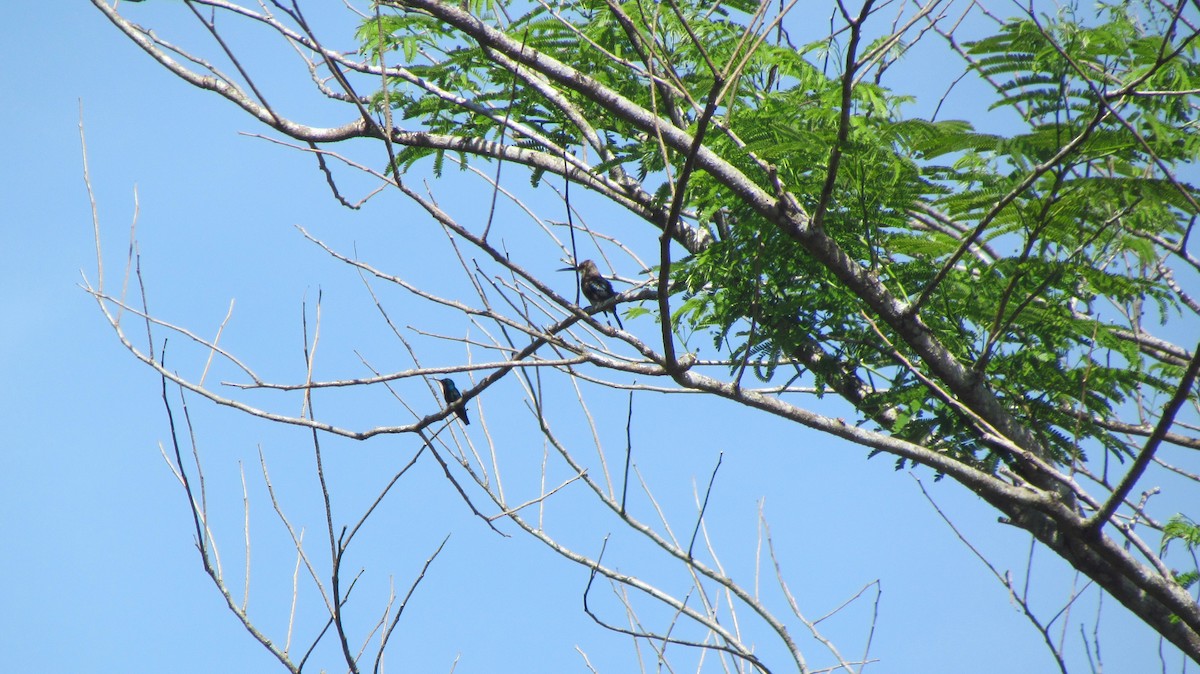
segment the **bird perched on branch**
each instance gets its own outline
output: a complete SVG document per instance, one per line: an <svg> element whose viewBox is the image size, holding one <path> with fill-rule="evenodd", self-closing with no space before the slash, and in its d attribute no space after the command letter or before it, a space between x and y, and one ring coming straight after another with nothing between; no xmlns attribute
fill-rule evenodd
<svg viewBox="0 0 1200 674"><path fill-rule="evenodd" d="M594 306L609 300L617 295L610 282L601 275L595 263L591 260L585 260L574 266L565 268L558 271L577 271L579 275L580 290L585 298ZM605 310L615 318L619 328L624 329L617 312L615 306Z"/></svg>
<svg viewBox="0 0 1200 674"><path fill-rule="evenodd" d="M443 396L448 405L457 401L462 397L460 392L451 378L444 378L436 380L441 384ZM465 404L457 410L457 414L465 425L471 425L467 415L467 411Z"/></svg>

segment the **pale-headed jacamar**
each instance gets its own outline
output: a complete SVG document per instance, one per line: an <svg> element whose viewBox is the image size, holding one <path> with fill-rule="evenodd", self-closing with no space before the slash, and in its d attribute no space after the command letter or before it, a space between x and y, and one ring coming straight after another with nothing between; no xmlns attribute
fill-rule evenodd
<svg viewBox="0 0 1200 674"><path fill-rule="evenodd" d="M602 303L616 296L615 292L611 283L601 275L595 263L591 260L584 260L577 265L559 270L562 271L577 271L579 275L580 290L585 298L593 305ZM617 313L615 305L605 311L612 313L619 327L623 330L623 326Z"/></svg>

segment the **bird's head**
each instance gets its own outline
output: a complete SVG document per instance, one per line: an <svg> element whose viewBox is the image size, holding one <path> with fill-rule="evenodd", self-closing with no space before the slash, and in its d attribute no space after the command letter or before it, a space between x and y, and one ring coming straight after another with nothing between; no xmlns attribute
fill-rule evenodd
<svg viewBox="0 0 1200 674"><path fill-rule="evenodd" d="M584 275L599 275L598 269L594 261L590 260L583 260L576 265L563 268L557 271L577 271Z"/></svg>

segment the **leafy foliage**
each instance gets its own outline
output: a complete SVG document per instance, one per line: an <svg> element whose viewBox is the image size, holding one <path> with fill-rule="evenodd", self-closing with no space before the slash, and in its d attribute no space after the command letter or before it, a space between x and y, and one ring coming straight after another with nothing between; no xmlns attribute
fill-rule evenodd
<svg viewBox="0 0 1200 674"><path fill-rule="evenodd" d="M798 47L779 39L748 48L744 29L730 14L755 11L752 3L681 3L675 11L656 3L622 3L619 14L602 2L534 6L515 18L496 3L476 2L472 10L528 47L573 66L620 95L683 125L693 124L716 79L708 64L741 63L706 144L770 191L777 179L849 256L878 277L894 295L920 305L920 316L936 338L992 387L999 400L1061 461L1080 456L1087 439L1122 457L1129 450L1124 439L1096 423L1133 396L1152 397L1168 391L1171 372L1154 372L1131 343L1112 335L1149 303L1165 318L1180 301L1157 271L1152 240L1176 240L1197 211L1196 189L1165 174L1148 179L1149 172L1195 161L1200 146L1186 92L1200 87L1194 45L1174 44L1160 34L1170 17L1147 21L1126 5L1107 6L1105 21L1082 22L1068 8L1055 17L1027 17L1006 22L992 35L964 45L971 69L996 89L995 106L1016 111L1026 127L1009 135L977 132L967 121L905 118L903 96L861 78L849 92L817 62L831 46L825 42ZM729 194L727 188L700 171L689 184L686 213L713 234L713 243L673 268L683 297L672 319L681 333L710 335L714 347L761 380L808 375L820 390L865 392L851 398L863 417L901 437L933 445L984 468L999 465L968 418L912 371L920 357L863 310L857 298L783 232ZM440 98L400 78L373 100L435 133L454 133L538 148L543 138L567 148L580 142L575 124L515 76L512 65L461 39L421 12L400 9L365 21L360 30L364 53L376 60L402 58L411 74L448 93ZM683 159L583 95L561 91L607 141L610 155L598 169L621 168L641 178L680 170ZM410 145L395 158L401 170L433 152ZM508 120L518 120L526 136L505 130ZM1181 93L1141 95L1140 89ZM842 121L843 96L852 113ZM837 172L825 185L836 153Z"/></svg>
<svg viewBox="0 0 1200 674"><path fill-rule="evenodd" d="M1165 553L1171 542L1177 540L1181 541L1195 561L1195 551L1200 545L1200 525L1191 519L1181 514L1176 514L1164 525L1163 530L1162 548L1160 554ZM1176 573L1176 581L1185 588L1190 587L1200 580L1200 568Z"/></svg>
<svg viewBox="0 0 1200 674"><path fill-rule="evenodd" d="M1033 19L1009 22L994 36L968 45L976 70L997 87L997 104L1019 111L1029 129L1009 136L976 133L967 122L902 119L896 97L880 87L859 87L853 94L854 116L842 147L843 162L822 223L850 255L879 276L897 296L923 302L921 315L940 341L988 381L1009 411L1028 424L1061 461L1080 454L1082 441L1092 438L1119 456L1128 450L1123 439L1094 423L1134 396L1169 392L1171 378L1152 375L1133 345L1111 338L1116 322L1136 315L1151 302L1165 318L1180 302L1157 272L1148 239L1176 239L1197 212L1194 187L1169 179L1146 179L1149 168L1196 160L1197 148L1183 96L1113 96L1143 81L1167 82L1183 91L1197 83L1195 61L1178 58L1163 69L1162 38L1137 25L1130 13L1113 10L1109 22L1089 27L1065 17L1043 23ZM802 361L816 343L834 352L876 390L859 409L900 436L926 442L935 437L946 450L991 466L996 460L977 444L977 433L939 397L909 375L906 364L917 360L889 330L865 317L855 299L838 292L838 282L806 259L787 238L745 213L731 213L736 224L717 243L680 270L680 279L694 296L710 298L700 315L737 359L769 354L774 364L790 357ZM733 128L747 128L749 146L777 165L781 179L814 209L830 148L838 145L833 81L809 82L764 97L759 106L741 113ZM700 203L727 202L715 191L698 197ZM814 372L818 385L827 383L828 373ZM883 423L883 409L899 413Z"/></svg>

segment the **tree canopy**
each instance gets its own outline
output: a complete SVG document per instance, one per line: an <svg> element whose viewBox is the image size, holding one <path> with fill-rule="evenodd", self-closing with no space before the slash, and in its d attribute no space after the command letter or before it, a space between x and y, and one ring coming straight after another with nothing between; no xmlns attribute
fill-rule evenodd
<svg viewBox="0 0 1200 674"><path fill-rule="evenodd" d="M712 649L741 671L810 670L784 620L686 544L640 522L626 509L625 490L588 471L588 462L560 444L543 411L542 376L589 381L616 388L703 393L861 445L864 455L962 485L1094 583L1189 659L1200 662L1196 516L1154 499L1162 482L1173 484L1168 504L1194 502L1197 490L1197 327L1200 262L1188 249L1200 207L1197 188L1200 6L1186 0L1037 7L874 2L830 4L820 34L812 10L795 2L506 2L377 1L359 15L355 52L326 43L296 3L241 6L222 0L186 1L227 68L134 22L135 12L92 1L126 35L185 82L225 98L314 158L336 200L358 209L345 185L361 181L405 194L433 224L469 251L402 274L317 241L331 255L372 279L408 290L427 305L459 312L487 335L488 366L427 367L355 378L268 384L213 341L199 344L243 374L242 387L302 392L373 385L468 372L476 376L447 407L400 425L343 426L314 414L282 414L174 371L154 349L134 345L113 308L133 305L100 286L91 288L128 348L169 382L223 405L321 434L354 438L413 433L433 453L441 428L507 378L520 378L539 431L605 509L689 567L698 587L719 588L760 617L788 656L769 663L712 608L700 611L680 598L657 599L708 632L679 641ZM234 19L272 32L304 59L316 91L342 114L334 127L272 104L272 95L222 36ZM579 555L523 515L470 452L460 448L437 460L465 500L484 498L501 518L597 575L654 594L598 556ZM536 221L516 247L512 223L463 221L409 177L427 168L436 176L471 169L491 183L488 200L510 199ZM619 296L592 305L552 276L555 265L575 267L593 256ZM471 280L474 300L455 299L424 289L449 268ZM639 225L636 243L623 244L624 226L598 225L588 210L597 202ZM940 98L911 63L928 47ZM1030 615L1060 669L1068 666L1042 618ZM635 625L627 633L664 646L670 633ZM551 195L556 207L526 206L521 195ZM282 664L297 672L304 663L276 650ZM866 664L837 656L838 666L857 672ZM339 609L328 617L346 643ZM197 509L197 538L208 540Z"/></svg>

